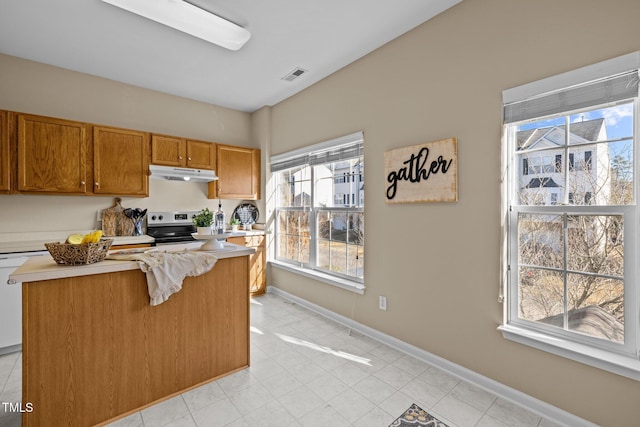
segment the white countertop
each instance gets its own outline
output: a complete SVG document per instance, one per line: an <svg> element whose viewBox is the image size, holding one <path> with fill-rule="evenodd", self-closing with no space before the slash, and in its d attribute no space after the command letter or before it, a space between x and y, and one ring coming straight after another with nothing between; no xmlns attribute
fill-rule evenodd
<svg viewBox="0 0 640 427"><path fill-rule="evenodd" d="M70 266L57 264L49 254L30 258L9 276L9 283L30 282L107 273L139 269L138 262L134 261L113 260L107 259L103 261L88 265ZM206 252L214 255L219 259L250 255L254 253L256 249L224 242L225 249ZM166 245L148 249L153 250L169 251L198 250L204 242L195 242L184 244ZM116 253L122 251L114 250L109 253Z"/></svg>
<svg viewBox="0 0 640 427"><path fill-rule="evenodd" d="M0 254L28 252L47 251L43 243L56 242L64 242L68 236L75 232L69 231L58 231L56 232L48 232L26 233L21 232L11 233L0 233ZM114 239L112 246L136 244L152 244L155 240L153 237L146 235L140 236L106 236L103 238ZM236 232L232 232L230 237L244 236L265 235L265 230L240 230ZM85 230L78 233L85 234L93 230Z"/></svg>
<svg viewBox="0 0 640 427"><path fill-rule="evenodd" d="M240 236L249 236L262 235L269 234L264 230L253 229L251 230L239 230L237 231L225 230L225 232L229 232L231 233L231 237Z"/></svg>
<svg viewBox="0 0 640 427"><path fill-rule="evenodd" d="M32 233L4 233L0 235L0 254L42 251L47 251L43 243L56 242L64 242L71 232L62 232ZM140 236L125 236L105 237L103 238L114 239L113 246L119 245L138 244L150 244L154 242L154 238L146 235Z"/></svg>

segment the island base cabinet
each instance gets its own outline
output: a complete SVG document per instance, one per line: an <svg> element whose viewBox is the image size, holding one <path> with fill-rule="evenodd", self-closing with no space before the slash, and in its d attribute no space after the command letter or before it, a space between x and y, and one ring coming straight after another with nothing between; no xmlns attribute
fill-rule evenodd
<svg viewBox="0 0 640 427"><path fill-rule="evenodd" d="M33 411L23 413L22 426L89 426L104 423L204 383L249 366L249 323L248 256L219 259L210 272L200 276L185 278L182 290L160 305L150 307L145 274L138 270L134 270L37 282L23 283L23 405L30 404Z"/></svg>

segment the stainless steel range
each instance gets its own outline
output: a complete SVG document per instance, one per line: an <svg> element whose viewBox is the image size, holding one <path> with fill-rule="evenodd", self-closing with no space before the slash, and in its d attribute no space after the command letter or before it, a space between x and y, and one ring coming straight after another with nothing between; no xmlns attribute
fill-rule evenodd
<svg viewBox="0 0 640 427"><path fill-rule="evenodd" d="M193 224L192 219L199 211L174 211L172 212L149 212L147 216L147 234L155 239L155 244L165 244L185 242L191 242L195 241L191 234L197 231Z"/></svg>

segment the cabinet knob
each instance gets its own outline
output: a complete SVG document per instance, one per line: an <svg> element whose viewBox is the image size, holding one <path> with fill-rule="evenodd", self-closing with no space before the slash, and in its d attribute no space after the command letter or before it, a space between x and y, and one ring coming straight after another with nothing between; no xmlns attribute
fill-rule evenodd
<svg viewBox="0 0 640 427"><path fill-rule="evenodd" d="M182 160L184 158L181 156L179 156L179 160Z"/></svg>
<svg viewBox="0 0 640 427"><path fill-rule="evenodd" d="M81 181L81 185L85 186L84 185L87 183L85 181Z"/></svg>
<svg viewBox="0 0 640 427"><path fill-rule="evenodd" d="M99 182L96 182L95 185L97 187L101 186L100 185Z"/></svg>
<svg viewBox="0 0 640 427"><path fill-rule="evenodd" d="M190 157L188 157L188 160L190 161L193 159Z"/></svg>

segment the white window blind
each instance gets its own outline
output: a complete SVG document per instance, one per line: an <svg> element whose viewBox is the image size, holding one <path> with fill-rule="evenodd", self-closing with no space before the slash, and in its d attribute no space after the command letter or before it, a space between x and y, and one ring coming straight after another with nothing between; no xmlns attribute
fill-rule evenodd
<svg viewBox="0 0 640 427"><path fill-rule="evenodd" d="M359 131L342 137L337 138L297 150L292 151L271 157L271 171L276 172L303 165L314 165L351 159L362 155L363 149L363 132Z"/></svg>
<svg viewBox="0 0 640 427"><path fill-rule="evenodd" d="M564 111L578 110L593 105L619 101L637 95L639 78L637 69L626 73L591 82L570 88L566 88L561 90L536 97L504 105L504 120L506 124L559 114Z"/></svg>
<svg viewBox="0 0 640 427"><path fill-rule="evenodd" d="M565 73L503 91L504 123L508 124L557 114L567 111L576 110L598 104L617 101L635 96L638 92L638 70L640 66L640 51L625 55Z"/></svg>

